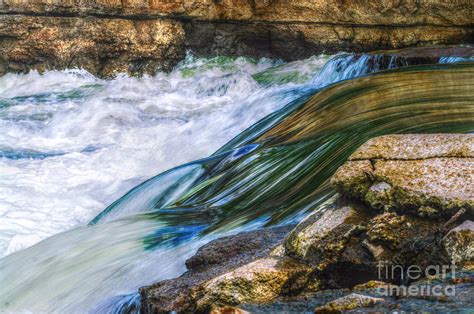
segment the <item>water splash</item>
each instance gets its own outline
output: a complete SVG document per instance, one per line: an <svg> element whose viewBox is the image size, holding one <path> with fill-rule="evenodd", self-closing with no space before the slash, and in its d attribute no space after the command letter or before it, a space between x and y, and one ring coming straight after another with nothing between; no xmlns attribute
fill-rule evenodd
<svg viewBox="0 0 474 314"><path fill-rule="evenodd" d="M287 223L296 220L309 211L316 210L335 193L327 184L327 179L352 151L369 138L382 134L410 132L474 132L473 82L474 64L455 64L407 68L373 75L336 84L320 91L306 91L303 100L294 102L269 118L263 120L233 140L209 158L177 168L148 181L120 199L90 226L69 231L52 237L32 247L0 260L1 280L10 284L0 287L0 307L9 310L29 309L37 311L82 312L111 303L118 305L124 300L121 296L135 292L139 286L177 275L184 270L184 260L205 242L228 233ZM178 193L169 199L161 180ZM171 173L178 172L176 185L170 184ZM141 192L147 202L139 203ZM181 184L191 185L183 190Z"/></svg>
<svg viewBox="0 0 474 314"><path fill-rule="evenodd" d="M161 73L153 77L133 78L122 75L111 81L101 80L82 70L52 71L41 74L34 72L24 75L8 74L0 78L0 214L0 257L31 245L51 235L86 223L125 192L155 174L187 162L207 156L247 127L298 96L286 87L266 87L253 80L252 75L282 62L266 59L232 58L197 58L189 56L170 74Z"/></svg>
<svg viewBox="0 0 474 314"><path fill-rule="evenodd" d="M227 57L197 58L189 54L170 74L161 73L153 77L131 78L124 75L110 81L101 80L82 70L52 71L41 74L34 72L24 75L8 74L0 78L0 171L0 194L6 197L0 197L0 257L29 246L51 235L86 223L127 191L155 174L190 161L206 157L257 121L272 113L277 120L279 110L315 89L331 83L377 70L364 61L365 57L357 59L352 55L341 55L328 61L330 56L323 55L285 64L277 60Z"/></svg>

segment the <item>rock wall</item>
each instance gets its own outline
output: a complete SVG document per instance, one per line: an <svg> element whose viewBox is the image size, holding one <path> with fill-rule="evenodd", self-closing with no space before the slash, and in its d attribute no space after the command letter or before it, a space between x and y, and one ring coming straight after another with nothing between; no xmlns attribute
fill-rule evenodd
<svg viewBox="0 0 474 314"><path fill-rule="evenodd" d="M160 70L167 70L182 58L186 49L192 49L197 55L244 55L260 57L277 57L289 60L307 57L322 52L333 53L339 51L364 51L430 45L472 43L474 36L472 17L474 6L473 1L409 1L379 0L375 1L309 0L288 1L278 0L153 0L149 1L123 0L2 0L0 6L0 74L10 71L25 71L29 69L57 69L80 66L102 76L111 76L115 72L127 71L132 74L153 73Z"/></svg>
<svg viewBox="0 0 474 314"><path fill-rule="evenodd" d="M118 72L126 72L132 74L153 73L160 70L168 70L178 61L184 57L184 32L181 24L173 21L155 20L144 21L140 20L114 19L105 19L94 17L47 17L15 15L0 18L0 74L8 72L26 72L30 69L36 69L42 71L48 69L83 68L102 77L109 77Z"/></svg>

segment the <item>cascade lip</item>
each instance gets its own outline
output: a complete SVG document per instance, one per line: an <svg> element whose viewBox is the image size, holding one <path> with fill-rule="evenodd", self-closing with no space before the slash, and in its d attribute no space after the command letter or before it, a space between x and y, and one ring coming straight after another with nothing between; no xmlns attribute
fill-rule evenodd
<svg viewBox="0 0 474 314"><path fill-rule="evenodd" d="M297 190L301 192L300 196L304 199L309 196L314 192L319 183L311 180L316 178L309 177L311 173L312 175L315 169L309 168L304 168L304 162L310 160L310 155L312 158L321 157L315 153L319 153L318 149L325 148L323 149L329 148L333 149L336 155L339 156L339 154L349 154L353 147L349 145L356 145L358 141L362 141L364 137L372 136L376 133L383 133L388 131L384 129L384 125L373 124L371 125L365 125L365 123L370 121L360 120L359 122L364 125L364 128L356 129L355 126L357 126L357 121L348 121L346 118L357 117L357 109L364 109L359 106L346 107L347 111L340 112L334 116L335 120L341 123L347 123L346 127L354 127L355 128L351 128L342 128L339 130L343 136L340 138L336 138L326 137L326 140L330 139L334 140L331 147L325 142L321 140L320 142L316 141L312 142L310 141L306 141L309 137L301 136L297 139L300 141L299 143L293 142L293 144L302 144L307 145L306 150L302 150L302 147L298 145L289 146L285 146L286 142L285 142L287 138L295 135L295 133L291 133L283 134L288 130L284 128L280 131L280 135L284 135L282 139L274 138L276 137L270 138L274 142L268 142L264 140L257 140L258 144L253 146L250 144L254 142L254 137L248 140L238 146L244 150L239 152L239 148L235 149L236 155L232 157L244 158L248 155L257 154L260 150L274 146L277 144L284 148L287 148L287 155L284 157L292 157L290 156L296 157L297 148L301 148L300 153L303 152L302 156L305 158L301 160L296 159L292 167L287 169L289 172L279 172L281 173L276 172L274 176L268 178L262 177L267 180L261 180L260 184L260 188L265 188L261 190L262 193L266 193L273 188L280 182L288 184L280 189L275 190L275 194L269 194L269 198L254 206L247 208L241 207L235 208L234 216L240 218L233 222L231 218L224 221L230 225L230 227L236 227L231 223L237 224L242 222L243 218L245 218L244 214L246 213L245 210L249 210L255 216L247 216L253 221L260 219L266 219L265 212L258 212L261 211L271 209L274 213L277 209L282 212L277 213L283 216L285 213L292 214L291 210L295 210L295 208L288 208L292 206L278 206L277 208L278 203L276 203L284 197L282 196L292 196L287 199L290 205L294 205L296 201L301 201L297 196L297 195L289 193L291 190L295 191ZM372 87L368 86L366 90L371 91L371 88L374 89L383 84L386 84L386 87L391 87L390 81L385 82L384 79L387 79L389 77L394 80L398 83L403 83L401 76L404 74L410 74L412 78L416 78L417 75L411 72L421 72L420 76L418 78L421 83L429 81L424 87L425 89L429 88L434 89L431 83L436 83L440 84L441 88L440 89L443 93L442 87L443 87L442 83L446 85L446 84L450 84L450 86L455 85L461 91L463 85L458 82L451 81L442 79L447 78L452 79L450 78L457 76L460 82L461 80L459 78L463 78L468 77L468 74L471 74L474 63L458 63L460 64L437 65L417 66L409 67L403 68L405 69L392 70L366 76L350 81L345 81L338 84L334 84L317 92L310 98L306 104L306 108L305 108L304 104L296 109L314 109L317 108L317 103L316 105L317 99L315 98L324 96L323 94L329 91L336 92L338 91L342 93L344 92L343 88L356 88L355 84L356 85L362 83L360 82L370 83L371 80L379 79L378 84ZM467 130L472 130L472 125L466 125L470 122L469 119L469 113L468 109L470 109L466 104L464 112L459 109L460 113L455 111L460 108L463 109L462 105L460 105L455 101L460 99L463 95L453 93L449 88L447 91L440 96L447 104L447 106L443 112L446 115L444 116L445 120L444 120L439 117L434 117L430 121L430 117L428 114L424 115L421 114L422 110L410 112L410 108L406 108L402 106L405 110L404 115L399 116L395 115L393 116L382 114L380 116L372 117L376 122L384 118L385 118L387 123L393 128L395 127L395 131L399 130L404 130L407 128L412 128L413 130L417 130L428 131L433 130L435 126L443 130L453 130L461 132ZM318 133L323 138L329 134L325 133L323 129L326 125L324 123L329 124L331 121L327 115L323 122L325 122L318 125L316 119L310 115L306 115L306 113L311 114L311 110L307 112L302 111L298 113L306 119L301 120L305 124L311 124L315 123L315 125L312 125L312 130L314 137L318 137ZM31 264L27 265L23 265L23 267L27 267L34 271L35 275L38 276L38 282L43 282L42 279L46 282L49 280L55 280L54 276L48 276L52 278L45 278L50 274L44 273L39 269L34 268L41 264L43 254L39 254L33 258ZM428 97L428 99L421 99L419 106L423 105L428 106L424 109L425 113L431 111L435 109L442 109L435 106L430 106L430 101L434 102L436 99L432 99ZM4 265L3 262L8 261L15 261L16 258L20 256L28 256L28 253L31 252L28 248L19 254L13 254L5 259L0 260L0 264ZM397 95L392 95L389 93L385 93L382 95L378 95L381 97L369 97L370 100L386 104L384 97L388 97L390 96L398 101ZM17 276L23 276L23 272L19 271L21 264L19 260L16 265L11 265L13 271L9 271L8 274L17 278ZM231 181L232 177L230 176L218 182L215 187L218 188L230 183L236 183ZM328 105L321 109L324 109L316 113L320 114L325 113L331 110L337 108L333 106ZM278 116L281 120L287 119L292 121L289 122L295 122L297 119L293 116L286 115ZM42 291L37 291L41 296L41 293L54 293L53 289L44 289L43 285L38 288ZM95 226L93 227L86 227L80 228L84 233L84 230L88 230L93 229L97 232L101 230L101 226ZM253 195L250 196L254 197L254 195L258 190L259 185L255 185L250 189L246 190ZM216 210L216 216L221 215L226 213L225 209L219 208L212 208ZM318 173L317 178L323 180L326 175L332 170L328 169L325 173ZM72 248L78 243L63 243L64 247L63 249ZM70 258L72 259L80 257L73 254L76 253L72 251L71 254L65 254L64 258ZM306 205L309 207L304 207L304 206L300 208L306 209L311 206L316 206L316 202L312 202L308 204L304 203L300 204L298 206ZM190 239L186 233L184 236L178 239L179 244L181 244L181 240L186 241ZM361 98L360 104L365 105L369 105L367 99ZM275 220L271 223L276 223L281 222L281 216L276 215ZM429 80L428 71L433 75L439 75L435 79ZM59 272L61 268L61 262L58 262L54 270ZM86 266L89 272L91 269L90 265L79 265L79 264L75 266L77 266L80 271L80 267ZM325 165L327 167L331 167L331 164L326 162L332 160L329 158L321 165ZM248 199L239 199L239 204L245 205ZM76 230L71 230L67 233L74 239L74 235ZM276 167L276 162L273 166L268 168L267 172L273 171ZM342 97L336 97L333 99L338 99L342 102L345 98L346 101L351 100L343 97ZM55 240L61 239L64 234L59 234L55 236ZM42 241L42 247L47 247L48 240ZM95 252L90 253L97 253L98 255L105 254L107 250L103 250L99 253ZM423 121L417 120L417 114L419 115L418 118L424 118L428 120ZM111 239L113 239L113 233L105 235ZM282 125L277 120L273 126L277 125L279 127ZM97 234L92 234L91 237L86 237L89 239L94 239L94 236L97 236ZM245 184L244 180L237 180L239 184ZM300 178L302 181L290 181L295 178ZM54 248L50 248L48 253L54 253ZM303 189L299 184L305 184L307 188ZM154 264L153 267L161 267L162 265ZM24 297L24 291L20 291L16 293L20 293ZM120 248L124 249L119 252L126 252L127 248ZM80 289L74 289L79 294L81 293ZM452 73L446 73L445 69L446 70L451 70ZM245 145L249 144L251 145L247 147L243 147L240 145ZM110 224L104 224L104 227L110 227ZM289 158L284 159L280 159L290 162ZM405 122L400 118L404 118L409 122ZM293 170L301 170L301 174L297 172ZM209 194L212 194L213 191L208 190ZM284 195L278 193L288 193L290 194ZM127 260L127 264L131 264L130 260ZM291 114L295 113L292 107ZM244 194L235 194L240 197ZM120 233L121 228L115 231ZM70 271L77 271L77 269L67 270ZM391 104L396 108L397 108L396 104ZM139 241L139 245L143 245L143 243ZM91 281L91 285L95 284L95 282ZM15 300L21 304L21 300ZM111 263L110 267L116 264ZM415 96L411 94L407 96L413 97L411 96ZM68 272L67 275L74 274ZM342 94L341 96L346 96L348 95ZM146 280L150 279L148 275ZM465 98L469 98L468 94ZM300 125L296 124L296 128ZM209 183L212 185L214 181ZM284 212L284 210L288 210L288 212ZM149 236L148 232L145 236ZM94 293L98 293L101 291L97 291ZM88 255L88 252L83 253ZM434 95L429 95L431 96L434 98ZM337 105L337 103L335 104L333 103L332 105ZM60 261L61 256L58 257ZM433 71L435 70L440 70L441 71ZM358 90L362 92L362 89ZM359 111L359 117L361 114ZM374 122L372 119L370 122ZM335 132L338 130L332 130ZM270 151L264 151L267 153ZM182 223L179 220L178 223ZM215 221L211 222L215 224ZM75 239L80 241L81 239ZM428 74L426 75L421 75L422 74ZM116 262L121 262L119 261L113 261ZM462 82L465 84L467 82ZM466 93L469 91L467 89ZM351 94L353 96L357 95ZM386 113L385 111L381 113ZM349 113L354 113L353 115ZM303 167L299 169L298 167ZM228 218L227 216L223 218ZM23 260L28 260L27 258ZM131 273L131 278L133 277ZM273 157L271 156L266 158ZM153 237L153 234L150 236ZM83 238L86 238L85 235ZM412 101L416 101L416 99ZM354 110L356 110L355 114ZM406 125L402 124L406 123ZM293 171L293 173L289 173ZM420 86L417 87L420 88ZM298 129L295 130L298 131ZM231 174L229 170L230 175ZM119 273L119 271L116 272ZM10 293L10 291L7 292Z"/></svg>

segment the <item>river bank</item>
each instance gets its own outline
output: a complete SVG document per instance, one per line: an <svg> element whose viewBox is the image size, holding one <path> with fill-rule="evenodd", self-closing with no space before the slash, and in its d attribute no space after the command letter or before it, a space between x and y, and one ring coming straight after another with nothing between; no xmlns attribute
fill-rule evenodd
<svg viewBox="0 0 474 314"><path fill-rule="evenodd" d="M55 70L82 68L95 75L108 78L113 77L120 73L128 73L132 75L155 74L161 71L170 71L185 55L188 50L201 57L218 56L239 56L277 58L290 61L307 58L321 53L332 54L342 51L357 52L385 49L396 49L408 47L473 43L473 30L471 13L474 9L471 1L438 2L432 1L405 3L398 1L372 1L368 4L332 0L316 1L208 1L204 0L186 1L38 1L25 1L7 0L0 3L0 73Z"/></svg>

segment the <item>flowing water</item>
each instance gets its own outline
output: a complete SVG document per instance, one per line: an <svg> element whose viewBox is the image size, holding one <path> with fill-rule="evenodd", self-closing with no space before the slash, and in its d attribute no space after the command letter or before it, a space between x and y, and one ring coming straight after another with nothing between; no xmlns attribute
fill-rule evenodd
<svg viewBox="0 0 474 314"><path fill-rule="evenodd" d="M82 71L50 72L44 74L8 75L1 78L0 123L3 132L0 136L1 195L0 200L0 248L7 254L72 226L81 226L56 235L29 248L19 251L0 260L0 309L57 312L118 311L137 302L136 288L158 280L175 276L184 271L184 261L203 243L225 234L296 221L328 200L335 192L327 185L327 179L352 151L369 138L380 134L407 132L474 132L474 66L469 63L435 65L388 71L333 85L320 91L324 85L381 70L369 67L368 56L341 55L326 63L328 56L322 56L287 64L276 61L235 58L194 59L191 55L171 73L138 79L123 76L111 81L102 81ZM112 203L114 199L134 186L127 194ZM166 169L171 169L148 180L143 180ZM389 68L398 66L389 62Z"/></svg>

